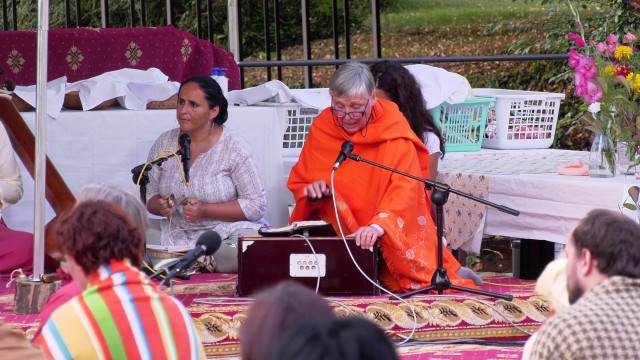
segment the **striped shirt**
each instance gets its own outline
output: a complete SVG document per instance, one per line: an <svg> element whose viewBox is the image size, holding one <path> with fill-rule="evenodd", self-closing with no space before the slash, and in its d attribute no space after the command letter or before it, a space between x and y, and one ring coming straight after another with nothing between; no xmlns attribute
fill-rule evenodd
<svg viewBox="0 0 640 360"><path fill-rule="evenodd" d="M34 343L42 348L49 357L56 359L205 359L205 354L190 315L179 301L158 291L143 273L132 267L128 261L120 261L114 260L108 265L101 266L97 272L90 276L89 283L85 291L57 309L45 324L40 335L34 339Z"/></svg>

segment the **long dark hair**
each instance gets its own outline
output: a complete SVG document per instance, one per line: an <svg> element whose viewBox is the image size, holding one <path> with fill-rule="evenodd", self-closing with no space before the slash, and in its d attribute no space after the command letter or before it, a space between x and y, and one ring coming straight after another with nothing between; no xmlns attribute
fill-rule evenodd
<svg viewBox="0 0 640 360"><path fill-rule="evenodd" d="M415 78L405 67L398 63L385 60L374 64L370 68L376 82L376 87L384 92L389 96L390 100L396 103L403 114L408 121L410 126L419 138L424 140L423 136L426 131L434 133L440 140L440 151L443 158L445 154L445 142L440 129L436 124L431 113L427 108L420 87Z"/></svg>

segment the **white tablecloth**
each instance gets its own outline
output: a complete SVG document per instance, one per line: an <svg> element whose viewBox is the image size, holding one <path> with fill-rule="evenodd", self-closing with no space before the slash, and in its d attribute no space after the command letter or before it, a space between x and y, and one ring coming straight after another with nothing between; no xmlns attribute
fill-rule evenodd
<svg viewBox="0 0 640 360"><path fill-rule="evenodd" d="M592 209L603 208L623 212L634 219L638 215L621 207L627 197L629 187L640 183L634 176L617 175L612 178L592 178L585 176L563 176L556 173L557 167L570 164L579 159L588 162L588 152L546 149L542 150L483 150L479 152L465 153L447 153L439 168L439 180L446 176L450 186L459 190L464 186L463 182L478 177L487 182L488 192L487 200L520 211L520 215L516 217L490 207L481 214L470 214L469 218L479 218L477 229L468 241L466 249L479 251L482 234L499 235L530 239L547 240L563 244L577 223ZM473 200L461 200L457 208L448 210L450 214L466 214Z"/></svg>
<svg viewBox="0 0 640 360"><path fill-rule="evenodd" d="M133 167L145 162L152 144L161 133L178 126L174 110L158 110L136 111L117 109L95 111L63 111L58 119L49 119L47 126L47 152L50 158L72 191L77 194L84 185L95 182L113 184L135 193L131 171ZM290 195L283 183L282 152L282 139L286 126L286 118L278 118L278 110L273 107L246 106L229 108L229 118L225 126L243 137L253 149L262 168L268 198L267 219L273 226L285 226L288 220L287 206ZM25 192L21 202L4 210L2 214L9 226L15 229L32 232L34 213L34 182L20 163ZM21 114L33 131L35 123L35 112L26 112ZM55 215L52 209L47 207L47 220Z"/></svg>

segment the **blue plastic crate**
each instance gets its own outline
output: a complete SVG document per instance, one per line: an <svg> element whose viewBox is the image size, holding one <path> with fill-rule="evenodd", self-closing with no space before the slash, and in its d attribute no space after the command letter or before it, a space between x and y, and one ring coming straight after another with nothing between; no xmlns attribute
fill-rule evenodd
<svg viewBox="0 0 640 360"><path fill-rule="evenodd" d="M431 109L432 114L436 123L440 126L445 140L445 148L447 152L464 152L479 151L482 144L489 109L492 102L495 102L495 98L485 97L477 97L465 100L465 102L456 104L443 103L435 108Z"/></svg>

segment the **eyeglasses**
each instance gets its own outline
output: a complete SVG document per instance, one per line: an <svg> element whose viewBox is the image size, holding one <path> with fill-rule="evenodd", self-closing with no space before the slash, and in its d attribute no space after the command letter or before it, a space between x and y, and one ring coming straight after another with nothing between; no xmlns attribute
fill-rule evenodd
<svg viewBox="0 0 640 360"><path fill-rule="evenodd" d="M342 119L348 115L351 119L356 120L358 120L364 117L367 108L370 100L367 100L367 102L365 105L363 110L359 111L355 111L347 112L341 110L335 109L332 105L331 107L331 111L334 116L339 119Z"/></svg>

